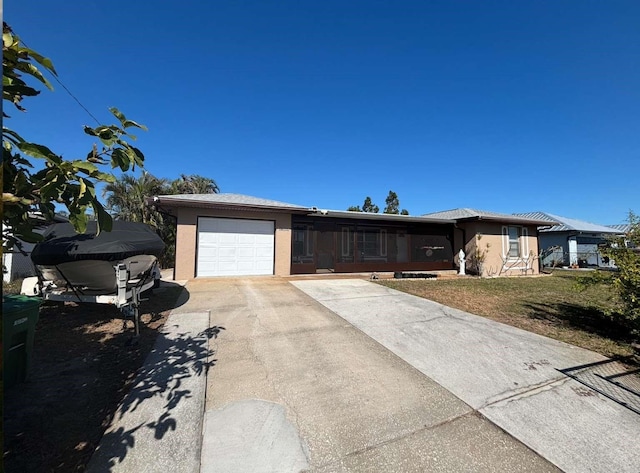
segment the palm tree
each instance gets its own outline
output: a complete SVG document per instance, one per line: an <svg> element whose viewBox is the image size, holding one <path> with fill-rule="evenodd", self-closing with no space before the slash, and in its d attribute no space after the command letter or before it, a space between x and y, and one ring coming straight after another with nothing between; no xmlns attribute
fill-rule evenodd
<svg viewBox="0 0 640 473"><path fill-rule="evenodd" d="M145 204L145 198L166 194L200 194L219 193L219 188L213 179L197 175L183 175L178 179L170 182L166 179L155 177L144 170L139 177L128 174L121 176L116 182L106 185L103 192L103 197L106 197L106 207L115 219L145 223L153 227L166 244L166 249L159 262L163 268L169 267L174 263L175 251L176 227L175 219L169 215L161 213Z"/></svg>
<svg viewBox="0 0 640 473"><path fill-rule="evenodd" d="M216 182L212 179L198 175L186 175L182 174L181 177L171 182L171 194L204 194L219 193L220 190Z"/></svg>
<svg viewBox="0 0 640 473"><path fill-rule="evenodd" d="M128 174L122 175L116 182L107 184L103 192L103 196L106 196L106 206L115 219L122 220L147 223L157 228L162 224L162 215L145 205L145 198L148 197L168 193L168 181L163 178L157 178L144 170L139 178Z"/></svg>

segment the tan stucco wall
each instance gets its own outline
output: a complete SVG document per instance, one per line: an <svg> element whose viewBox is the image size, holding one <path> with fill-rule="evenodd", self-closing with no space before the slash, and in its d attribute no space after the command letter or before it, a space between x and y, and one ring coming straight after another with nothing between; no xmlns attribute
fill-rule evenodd
<svg viewBox="0 0 640 473"><path fill-rule="evenodd" d="M180 280L195 278L196 272L197 228L198 217L220 217L246 219L271 220L275 222L275 251L274 272L276 276L286 276L290 274L291 258L291 214L268 212L232 211L218 210L214 211L197 208L178 208L174 210L177 215L176 257L175 272L175 279Z"/></svg>
<svg viewBox="0 0 640 473"><path fill-rule="evenodd" d="M539 274L539 263L537 257L539 253L538 246L537 230L535 226L524 226L528 232L528 236L521 238L521 245L525 245L528 257L505 261L503 257L503 242L502 229L505 224L486 222L472 222L458 225L465 229L466 235L465 250L468 268L471 273L474 267L473 257L477 248L486 255L482 267L482 277L498 276L531 275Z"/></svg>

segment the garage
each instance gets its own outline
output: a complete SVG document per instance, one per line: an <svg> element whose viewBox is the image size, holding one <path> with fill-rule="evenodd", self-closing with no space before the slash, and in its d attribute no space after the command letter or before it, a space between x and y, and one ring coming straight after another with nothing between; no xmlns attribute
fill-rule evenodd
<svg viewBox="0 0 640 473"><path fill-rule="evenodd" d="M226 218L200 217L198 223L197 256L196 277L223 276L274 275L274 221Z"/></svg>

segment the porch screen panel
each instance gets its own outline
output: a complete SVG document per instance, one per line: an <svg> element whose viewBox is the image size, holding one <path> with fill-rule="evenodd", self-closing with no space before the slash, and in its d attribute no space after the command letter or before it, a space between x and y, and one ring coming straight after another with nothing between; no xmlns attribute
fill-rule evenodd
<svg viewBox="0 0 640 473"><path fill-rule="evenodd" d="M312 263L313 261L314 250L313 239L313 233L311 225L294 225L292 238L293 242L292 253L292 259L293 263Z"/></svg>
<svg viewBox="0 0 640 473"><path fill-rule="evenodd" d="M344 263L354 263L355 243L354 239L355 235L354 228L350 226L344 226L339 228L338 243L338 254L339 262Z"/></svg>
<svg viewBox="0 0 640 473"><path fill-rule="evenodd" d="M375 262L387 262L387 229L371 228L357 230L357 237L356 241L357 245L358 262L364 263Z"/></svg>
<svg viewBox="0 0 640 473"><path fill-rule="evenodd" d="M447 235L436 235L414 234L411 237L411 258L412 262L449 262L453 261L453 251L451 242Z"/></svg>

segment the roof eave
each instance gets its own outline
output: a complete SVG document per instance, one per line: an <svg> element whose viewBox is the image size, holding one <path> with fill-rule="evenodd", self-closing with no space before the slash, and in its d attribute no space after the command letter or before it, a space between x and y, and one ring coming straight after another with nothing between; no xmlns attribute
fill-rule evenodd
<svg viewBox="0 0 640 473"><path fill-rule="evenodd" d="M526 219L522 218L505 216L506 217L480 216L474 216L472 217L466 217L458 219L457 220L458 223L462 223L476 221L486 221L502 223L511 223L523 225L529 225L541 227L542 226L548 227L558 224L554 221L531 219Z"/></svg>
<svg viewBox="0 0 640 473"><path fill-rule="evenodd" d="M173 198L171 199L162 199L161 197L156 196L145 199L146 204L152 206L158 206L164 208L180 207L199 208L206 208L220 210L260 211L265 212L276 212L298 214L305 214L313 210L312 209L303 207L293 207L275 206L255 204L250 204L227 202L210 202L198 200Z"/></svg>
<svg viewBox="0 0 640 473"><path fill-rule="evenodd" d="M328 210L316 210L309 212L309 216L328 218L343 218L359 220L390 221L424 223L433 223L454 224L455 220L406 215L362 212Z"/></svg>

